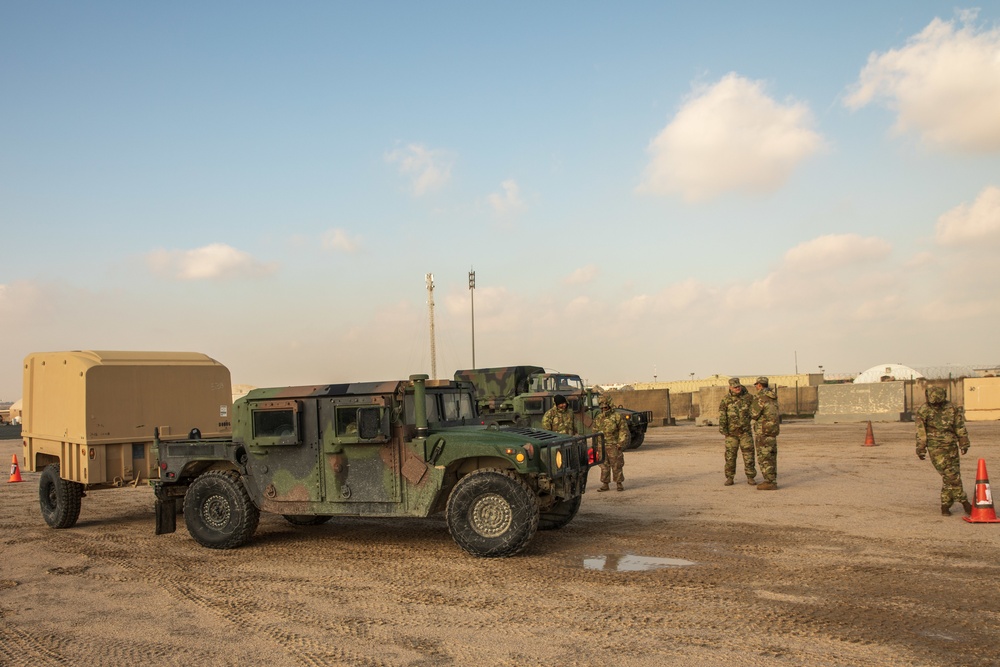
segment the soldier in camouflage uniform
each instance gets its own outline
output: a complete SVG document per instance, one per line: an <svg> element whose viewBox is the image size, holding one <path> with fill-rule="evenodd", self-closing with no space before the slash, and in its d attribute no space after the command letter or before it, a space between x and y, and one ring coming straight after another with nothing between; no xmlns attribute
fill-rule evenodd
<svg viewBox="0 0 1000 667"><path fill-rule="evenodd" d="M951 515L950 508L955 501L961 503L966 514L971 515L972 507L966 495L961 478L959 452L966 454L970 445L969 437L965 424L963 409L946 400L946 391L940 387L930 387L926 392L927 402L915 411L916 435L916 454L923 461L929 452L933 465L942 477L941 502L941 511L943 515Z"/></svg>
<svg viewBox="0 0 1000 667"><path fill-rule="evenodd" d="M729 383L729 393L721 400L719 408L719 430L725 437L725 486L733 485L736 471L737 452L741 450L748 484L755 485L756 470L755 466L754 447L751 431L751 407L753 400L738 378L730 378Z"/></svg>
<svg viewBox="0 0 1000 667"><path fill-rule="evenodd" d="M624 491L623 482L623 451L627 448L629 441L629 433L628 428L622 416L613 410L612 401L610 395L602 395L600 399L601 413L594 418L593 425L593 431L604 433L605 443L605 456L601 463L601 479L602 485L597 491L608 491L612 475L617 485L617 491Z"/></svg>
<svg viewBox="0 0 1000 667"><path fill-rule="evenodd" d="M753 422L754 437L756 448L757 459L764 481L757 485L757 490L774 490L778 489L776 481L777 438L780 428L780 419L775 390L770 388L768 378L763 376L756 379L755 386L757 393L751 406L751 418Z"/></svg>
<svg viewBox="0 0 1000 667"><path fill-rule="evenodd" d="M561 395L556 395L553 402L554 404L544 415L542 421L542 428L547 430L569 435L576 435L577 431L573 412L568 409L568 403L566 398Z"/></svg>

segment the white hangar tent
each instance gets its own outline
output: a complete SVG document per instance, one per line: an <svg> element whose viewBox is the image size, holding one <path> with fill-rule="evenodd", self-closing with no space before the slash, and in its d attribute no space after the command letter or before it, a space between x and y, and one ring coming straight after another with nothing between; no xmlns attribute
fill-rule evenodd
<svg viewBox="0 0 1000 667"><path fill-rule="evenodd" d="M907 366L899 364L885 364L870 368L857 376L854 380L854 384L876 383L890 381L911 380L925 377L921 373Z"/></svg>

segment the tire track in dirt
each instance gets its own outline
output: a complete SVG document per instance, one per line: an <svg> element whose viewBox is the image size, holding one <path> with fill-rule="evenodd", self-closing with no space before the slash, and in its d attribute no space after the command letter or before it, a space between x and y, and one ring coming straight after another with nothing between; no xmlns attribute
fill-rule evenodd
<svg viewBox="0 0 1000 667"><path fill-rule="evenodd" d="M18 626L8 622L7 617L16 614L15 610L0 608L0 655L3 659L0 664L7 665L25 664L43 667L63 665L67 664L59 652L49 646L50 642L37 637L33 634L23 630Z"/></svg>

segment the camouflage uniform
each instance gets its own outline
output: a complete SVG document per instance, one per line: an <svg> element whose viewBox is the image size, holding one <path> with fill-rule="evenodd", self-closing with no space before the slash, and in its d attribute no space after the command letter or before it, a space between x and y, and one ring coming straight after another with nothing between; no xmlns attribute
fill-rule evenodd
<svg viewBox="0 0 1000 667"><path fill-rule="evenodd" d="M725 437L725 467L726 485L732 485L736 470L737 452L742 451L745 472L748 483L753 484L756 474L754 448L751 431L751 407L753 400L737 378L729 379L730 390L720 403L719 410L719 430ZM734 394L732 388L738 388L738 392Z"/></svg>
<svg viewBox="0 0 1000 667"><path fill-rule="evenodd" d="M916 435L916 454L923 461L929 453L933 465L942 477L941 504L942 514L949 515L951 505L955 502L961 503L967 513L971 513L971 506L964 490L961 478L959 449L963 455L967 452L970 443L965 423L963 409L947 401L945 389L933 386L926 391L927 402L915 411Z"/></svg>
<svg viewBox="0 0 1000 667"><path fill-rule="evenodd" d="M627 446L630 438L628 428L623 417L612 409L611 397L602 395L601 400L602 411L593 420L593 431L604 433L605 441L605 456L601 463L601 479L602 485L599 490L604 491L609 489L609 484L613 476L619 491L623 490L624 477L623 472L623 451Z"/></svg>
<svg viewBox="0 0 1000 667"><path fill-rule="evenodd" d="M757 461L764 480L758 487L759 490L772 490L777 488L776 477L777 443L776 439L780 430L780 419L775 390L768 387L768 378L759 376L755 384L761 386L756 395L751 406L751 418L753 422L754 437L756 448Z"/></svg>
<svg viewBox="0 0 1000 667"><path fill-rule="evenodd" d="M567 403L565 397L557 396L555 400L556 402L544 415L542 421L542 428L547 430L569 435L576 435L577 431L573 412L569 410L568 406L564 409L559 409L560 397L562 405Z"/></svg>

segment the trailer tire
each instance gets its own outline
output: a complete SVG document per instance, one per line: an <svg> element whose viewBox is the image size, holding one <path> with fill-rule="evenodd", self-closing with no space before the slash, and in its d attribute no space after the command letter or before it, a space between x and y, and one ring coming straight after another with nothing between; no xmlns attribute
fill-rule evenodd
<svg viewBox="0 0 1000 667"><path fill-rule="evenodd" d="M260 510L253 504L236 471L214 470L205 473L196 478L187 490L184 500L184 511L185 523L192 538L203 546L216 549L231 549L247 544L259 524Z"/></svg>
<svg viewBox="0 0 1000 667"><path fill-rule="evenodd" d="M556 502L551 508L544 512L540 513L538 528L540 530L553 530L562 528L572 521L578 513L583 498L579 495L573 498Z"/></svg>
<svg viewBox="0 0 1000 667"><path fill-rule="evenodd" d="M70 528L77 523L81 509L81 501L83 494L83 484L60 478L60 465L56 463L47 466L42 472L39 484L39 496L41 512L44 519L50 527L58 529Z"/></svg>
<svg viewBox="0 0 1000 667"><path fill-rule="evenodd" d="M472 555L482 557L507 557L520 552L530 541L538 528L539 518L539 507L536 495L518 475L497 469L481 469L472 472L461 478L450 493L446 507L446 518L451 536L460 547Z"/></svg>
<svg viewBox="0 0 1000 667"><path fill-rule="evenodd" d="M316 515L282 515L284 519L294 526L312 526L324 524L333 518L332 516Z"/></svg>

